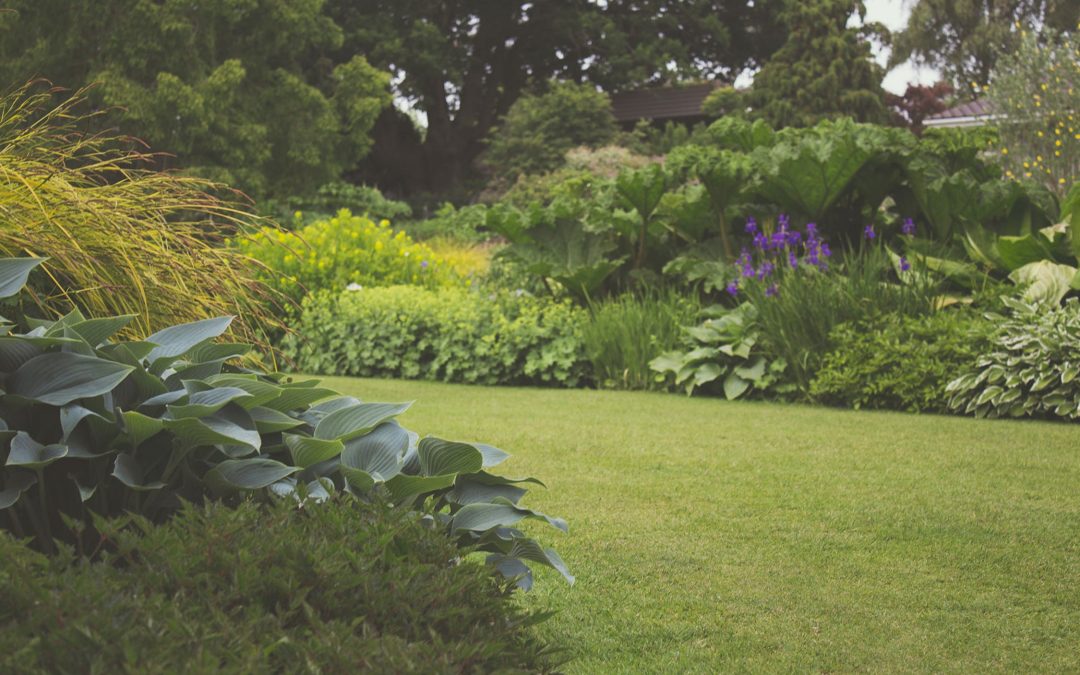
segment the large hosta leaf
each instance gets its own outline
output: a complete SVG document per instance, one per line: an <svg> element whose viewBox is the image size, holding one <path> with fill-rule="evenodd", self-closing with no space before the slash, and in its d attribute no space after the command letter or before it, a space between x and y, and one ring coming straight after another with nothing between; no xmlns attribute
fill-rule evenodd
<svg viewBox="0 0 1080 675"><path fill-rule="evenodd" d="M230 404L211 416L199 418L186 418L178 420L164 420L165 427L174 433L183 444L189 447L216 445L242 445L257 450L261 447L261 438L250 415L237 405Z"/></svg>
<svg viewBox="0 0 1080 675"><path fill-rule="evenodd" d="M126 326L136 317L132 314L120 316L85 320L71 325L70 329L81 337L92 347L97 347Z"/></svg>
<svg viewBox="0 0 1080 675"><path fill-rule="evenodd" d="M170 417L177 419L189 417L203 417L215 413L231 402L240 404L252 396L243 389L235 387L218 387L209 390L192 393L184 404L175 403L167 406Z"/></svg>
<svg viewBox="0 0 1080 675"><path fill-rule="evenodd" d="M315 437L322 439L338 439L344 441L369 433L384 422L407 410L411 406L411 402L398 404L384 403L364 403L348 407L332 412L319 421L315 429Z"/></svg>
<svg viewBox="0 0 1080 675"><path fill-rule="evenodd" d="M0 299L16 295L26 284L30 271L47 259L41 258L0 258Z"/></svg>
<svg viewBox="0 0 1080 675"><path fill-rule="evenodd" d="M306 468L340 455L344 448L344 444L340 440L334 439L321 439L295 434L285 434L283 439L291 454L296 465L302 468Z"/></svg>
<svg viewBox="0 0 1080 675"><path fill-rule="evenodd" d="M290 467L277 461L266 458L252 458L250 459L226 460L207 473L205 479L207 483L219 490L253 490L267 487L299 471L298 467Z"/></svg>
<svg viewBox="0 0 1080 675"><path fill-rule="evenodd" d="M39 469L67 456L69 448L65 445L57 444L43 445L32 438L24 431L18 431L10 443L10 451L6 462L6 466L19 466L28 468Z"/></svg>
<svg viewBox="0 0 1080 675"><path fill-rule="evenodd" d="M102 395L112 390L132 371L133 367L98 358L63 352L42 354L29 360L13 373L8 382L7 389L8 393L50 405L62 406L78 399Z"/></svg>
<svg viewBox="0 0 1080 675"><path fill-rule="evenodd" d="M471 444L447 441L432 437L428 437L420 440L418 448L419 459L422 473L427 476L450 474L474 473L480 471L484 465L484 458L482 452Z"/></svg>
<svg viewBox="0 0 1080 675"><path fill-rule="evenodd" d="M146 341L158 345L147 355L147 359L151 364L158 360L178 357L183 355L201 343L219 336L225 332L234 317L225 316L168 327L146 338Z"/></svg>
<svg viewBox="0 0 1080 675"><path fill-rule="evenodd" d="M526 518L536 518L544 520L564 531L568 529L564 520L551 518L537 512L518 507L509 502L501 501L494 503L475 503L464 506L454 515L451 521L451 531L456 532L463 530L475 532L483 532L494 527L510 527Z"/></svg>
<svg viewBox="0 0 1080 675"><path fill-rule="evenodd" d="M28 471L9 470L3 473L2 482L3 487L0 490L0 510L6 509L14 505L18 500L21 494L34 485L37 481L35 474Z"/></svg>
<svg viewBox="0 0 1080 675"><path fill-rule="evenodd" d="M451 474L431 476L418 476L399 474L384 484L392 498L396 501L401 501L415 496L448 488L454 485L457 474Z"/></svg>
<svg viewBox="0 0 1080 675"><path fill-rule="evenodd" d="M145 467L135 457L125 454L117 454L112 474L126 486L137 491L152 491L162 489L166 484L160 481L151 481L147 479Z"/></svg>
<svg viewBox="0 0 1080 675"><path fill-rule="evenodd" d="M403 457L409 446L409 437L407 432L395 423L385 423L370 433L347 441L341 454L341 466L344 474L347 469L362 470L378 481L387 481L401 472Z"/></svg>

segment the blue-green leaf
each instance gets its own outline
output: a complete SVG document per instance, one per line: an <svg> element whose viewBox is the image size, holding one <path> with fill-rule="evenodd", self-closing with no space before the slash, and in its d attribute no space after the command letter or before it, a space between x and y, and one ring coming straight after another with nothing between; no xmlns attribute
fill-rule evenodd
<svg viewBox="0 0 1080 675"><path fill-rule="evenodd" d="M0 258L0 299L11 297L19 293L26 283L31 270L46 260L45 258Z"/></svg>
<svg viewBox="0 0 1080 675"><path fill-rule="evenodd" d="M480 471L484 465L483 455L479 449L470 444L447 441L433 437L426 437L419 442L418 450L421 472L427 476L450 474L474 473Z"/></svg>
<svg viewBox="0 0 1080 675"><path fill-rule="evenodd" d="M219 336L227 330L233 319L230 315L168 327L148 337L145 341L158 345L147 355L147 359L151 364L160 359L176 358L183 355L201 343Z"/></svg>
<svg viewBox="0 0 1080 675"><path fill-rule="evenodd" d="M113 390L134 368L102 359L64 352L42 354L27 361L9 378L7 387L8 393L50 405L62 406L79 399L101 395Z"/></svg>
<svg viewBox="0 0 1080 675"><path fill-rule="evenodd" d="M318 438L325 439L337 439L345 441L368 433L384 422L405 411L411 406L410 402L397 404L383 403L364 403L337 410L327 415L316 426L314 435Z"/></svg>

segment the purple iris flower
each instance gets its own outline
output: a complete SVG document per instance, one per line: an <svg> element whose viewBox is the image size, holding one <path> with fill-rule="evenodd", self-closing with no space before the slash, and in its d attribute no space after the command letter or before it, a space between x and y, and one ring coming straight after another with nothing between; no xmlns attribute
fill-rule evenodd
<svg viewBox="0 0 1080 675"><path fill-rule="evenodd" d="M752 216L748 216L745 227L745 232L748 234L755 234L757 231L757 226L756 219Z"/></svg>
<svg viewBox="0 0 1080 675"><path fill-rule="evenodd" d="M753 238L753 243L754 247L760 250L766 248L768 241L767 237L761 232L756 232Z"/></svg>
<svg viewBox="0 0 1080 675"><path fill-rule="evenodd" d="M877 236L873 228L873 225L867 225L864 229L864 235L867 240L872 240Z"/></svg>
<svg viewBox="0 0 1080 675"><path fill-rule="evenodd" d="M423 260L420 265L422 269L423 268L427 268L429 264L427 260Z"/></svg>
<svg viewBox="0 0 1080 675"><path fill-rule="evenodd" d="M737 281L732 281L727 285L725 289L728 294L733 297L737 296L739 291L739 287Z"/></svg>
<svg viewBox="0 0 1080 675"><path fill-rule="evenodd" d="M796 255L793 250L788 252L788 263L791 268L797 268L798 264L798 260Z"/></svg>
<svg viewBox="0 0 1080 675"><path fill-rule="evenodd" d="M777 284L773 283L767 288L765 293L766 297L772 297L778 295L778 288Z"/></svg>
<svg viewBox="0 0 1080 675"><path fill-rule="evenodd" d="M905 218L901 227L902 234L911 236L915 234L916 228L914 221L910 218Z"/></svg>
<svg viewBox="0 0 1080 675"><path fill-rule="evenodd" d="M775 269L774 264L768 261L766 261L761 264L757 274L758 279L763 279L771 275Z"/></svg>
<svg viewBox="0 0 1080 675"><path fill-rule="evenodd" d="M831 255L831 249L827 243L821 243L820 250L822 256L828 259Z"/></svg>
<svg viewBox="0 0 1080 675"><path fill-rule="evenodd" d="M911 266L909 262L906 257L901 257L899 263L900 261L900 269L902 272L906 272L910 270Z"/></svg>

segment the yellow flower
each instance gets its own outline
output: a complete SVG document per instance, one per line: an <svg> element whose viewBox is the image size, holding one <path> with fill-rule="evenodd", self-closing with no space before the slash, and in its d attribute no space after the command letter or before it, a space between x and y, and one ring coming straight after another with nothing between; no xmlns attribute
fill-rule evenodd
<svg viewBox="0 0 1080 675"><path fill-rule="evenodd" d="M374 249L377 251L382 251L384 247L383 241L379 240L381 241L376 241L374 245Z"/></svg>
<svg viewBox="0 0 1080 675"><path fill-rule="evenodd" d="M1001 154L1003 155L1007 155L1008 153L1008 149L1006 148L1002 148L1001 150Z"/></svg>

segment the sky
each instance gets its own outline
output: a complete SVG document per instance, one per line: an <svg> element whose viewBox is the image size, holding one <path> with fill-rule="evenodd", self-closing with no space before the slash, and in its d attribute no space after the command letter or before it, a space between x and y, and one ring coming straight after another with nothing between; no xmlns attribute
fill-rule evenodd
<svg viewBox="0 0 1080 675"><path fill-rule="evenodd" d="M869 22L880 22L892 31L897 31L905 28L912 4L911 0L864 0L867 12L865 20ZM908 83L931 85L939 79L939 73L932 69L918 68L909 62L898 66L888 73L883 83L884 89L902 95ZM888 50L881 50L876 56L880 64L884 65L888 58Z"/></svg>

